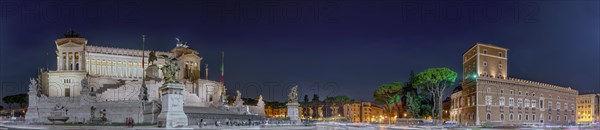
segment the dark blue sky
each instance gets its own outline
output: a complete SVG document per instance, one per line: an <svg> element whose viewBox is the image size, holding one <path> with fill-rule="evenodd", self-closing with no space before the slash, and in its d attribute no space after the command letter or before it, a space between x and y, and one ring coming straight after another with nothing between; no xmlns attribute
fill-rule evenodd
<svg viewBox="0 0 600 130"><path fill-rule="evenodd" d="M141 48L140 35L147 34L147 47L156 50L168 51L175 46L175 37L188 41L191 47L199 51L204 63L210 64L210 79L219 79L220 52L225 50L226 80L230 90L241 89L244 96L251 97L261 93L267 99L284 101L290 85L299 84L302 95L317 93L322 97L338 95L347 95L357 100L371 100L374 89L382 84L406 80L411 70L418 72L431 67L448 67L461 75L462 52L476 42L489 43L510 49L508 55L508 76L575 88L581 92L600 91L600 2L595 0L563 1L489 1L485 2L469 1L448 2L440 1L343 1L339 0L321 1L219 1L177 1L173 2L137 0L129 1L42 1L0 0L0 78L1 96L27 91L28 77L35 77L36 69L45 66L47 60L50 69L55 69L54 40L71 28L75 29L93 45L127 48Z"/></svg>

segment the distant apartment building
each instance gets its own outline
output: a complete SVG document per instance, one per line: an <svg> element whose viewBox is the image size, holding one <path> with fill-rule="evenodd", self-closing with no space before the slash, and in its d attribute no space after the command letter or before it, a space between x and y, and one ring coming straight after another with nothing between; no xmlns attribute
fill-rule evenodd
<svg viewBox="0 0 600 130"><path fill-rule="evenodd" d="M600 122L600 111L599 107L600 94L582 94L577 97L577 118L576 122L579 124L586 124L594 122Z"/></svg>
<svg viewBox="0 0 600 130"><path fill-rule="evenodd" d="M508 77L508 49L492 45L478 43L467 49L463 54L463 71L462 90L451 93L450 120L458 121L462 125L481 125L489 123L499 125L510 126L514 126L530 124L544 125L549 124L563 125L575 123L576 118L575 107L578 91L570 88L539 82Z"/></svg>

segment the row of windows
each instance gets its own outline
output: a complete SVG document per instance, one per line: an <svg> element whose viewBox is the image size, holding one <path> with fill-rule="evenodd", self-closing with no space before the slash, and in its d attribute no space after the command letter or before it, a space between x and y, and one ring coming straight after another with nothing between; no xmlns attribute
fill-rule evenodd
<svg viewBox="0 0 600 130"><path fill-rule="evenodd" d="M578 108L592 108L592 106L590 105L579 105Z"/></svg>
<svg viewBox="0 0 600 130"><path fill-rule="evenodd" d="M63 79L63 83L71 83L71 79Z"/></svg>
<svg viewBox="0 0 600 130"><path fill-rule="evenodd" d="M498 55L499 57L503 57L503 53L501 52L499 52ZM483 54L488 54L486 49L484 49L483 52Z"/></svg>
<svg viewBox="0 0 600 130"><path fill-rule="evenodd" d="M516 106L521 107L529 107L531 106L533 108L537 107L537 102L536 100L532 100L526 99L524 100L518 97ZM492 105L492 96L487 96L485 97L486 105ZM505 97L500 97L498 101L498 105L503 106L505 105ZM509 97L508 104L508 106L515 106L514 102L515 102L513 97ZM562 103L558 102L556 104L556 109L561 109L561 104ZM544 99L540 100L540 107L544 109L544 105L543 100ZM548 101L548 108L551 109L552 109L552 102L550 101ZM564 109L568 110L568 103L564 103ZM575 110L574 105L573 103L571 109L574 110Z"/></svg>
<svg viewBox="0 0 600 130"><path fill-rule="evenodd" d="M519 121L526 120L524 121L529 121L530 119L530 115L528 114L524 114L524 119L521 113L517 115L517 120ZM492 114L488 113L486 115L486 120L491 120L491 115ZM514 115L511 113L508 120L512 120L511 121L515 120ZM531 114L531 120L534 121L536 120L536 116L535 114ZM500 113L500 120L505 120L505 117L503 113ZM560 121L560 116L554 116L556 117L555 120ZM567 120L568 120L568 116L562 116L565 117L562 119ZM548 116L548 120L552 120L552 116Z"/></svg>
<svg viewBox="0 0 600 130"><path fill-rule="evenodd" d="M489 86L486 90L487 93L491 93L492 92L490 87ZM504 89L500 89L499 94L504 94ZM510 89L509 94L513 95L511 94L514 94L514 92L515 91L511 90ZM530 96L529 92L527 90L525 93L526 96ZM522 95L522 91L518 91L518 95ZM559 96L557 96L556 99L559 100L562 98ZM535 96L535 93L531 93L531 96ZM549 95L548 98L551 99L552 97L552 95ZM568 100L569 99L565 97L564 100ZM542 95L541 97L543 97Z"/></svg>
<svg viewBox="0 0 600 130"><path fill-rule="evenodd" d="M502 69L503 67L502 63L499 63L498 66L499 69ZM483 66L487 66L488 65L486 61L484 61L483 64Z"/></svg>

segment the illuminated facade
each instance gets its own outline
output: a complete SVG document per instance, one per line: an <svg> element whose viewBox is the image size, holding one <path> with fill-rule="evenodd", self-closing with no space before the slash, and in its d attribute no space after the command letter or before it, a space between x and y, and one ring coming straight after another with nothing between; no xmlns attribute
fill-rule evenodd
<svg viewBox="0 0 600 130"><path fill-rule="evenodd" d="M232 117L250 114L249 109L254 113L262 113L262 107L254 106L238 106L227 109L216 109L224 106L225 86L219 82L200 78L200 67L202 59L197 51L193 50L185 43L178 41L175 47L168 52L95 46L88 44L88 40L71 30L62 38L55 39L57 68L53 70L42 70L36 79L31 79L29 90L29 98L28 109L25 119L34 122L48 122L49 117L69 118L67 122L88 122L94 117L100 117L100 111L106 112L104 114L109 122L120 122L131 116L137 122L154 122L158 114L159 98L160 100L159 88L164 84L162 71L159 70L165 63L166 57L173 57L180 67L176 80L184 85L185 89L181 92L186 113L191 115L190 120L199 120L203 115L216 113L228 114ZM148 61L150 56L156 56L156 61ZM205 66L205 74L208 75L208 68ZM62 113L59 108L69 110Z"/></svg>
<svg viewBox="0 0 600 130"><path fill-rule="evenodd" d="M582 94L584 95L579 95L577 98L577 123L580 124L585 124L595 122L600 122L600 118L599 120L600 115L599 102L600 94Z"/></svg>
<svg viewBox="0 0 600 130"><path fill-rule="evenodd" d="M549 124L558 125L575 124L575 101L578 91L573 89L544 83L508 77L507 54L508 49L492 45L477 43L463 53L463 73L462 90L455 92L451 95L451 104L450 119L458 122L462 125L481 125L485 124L509 126L530 125L544 125Z"/></svg>

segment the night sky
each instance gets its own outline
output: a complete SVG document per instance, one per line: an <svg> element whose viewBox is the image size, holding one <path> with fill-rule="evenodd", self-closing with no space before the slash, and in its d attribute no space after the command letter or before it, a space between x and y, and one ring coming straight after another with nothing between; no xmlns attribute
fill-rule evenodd
<svg viewBox="0 0 600 130"><path fill-rule="evenodd" d="M359 0L345 1L341 0L307 1L239 1L221 0L197 1L193 0L172 2L139 0L127 1L102 1L82 2L78 0L66 1L46 1L0 0L0 97L27 91L28 78L36 76L37 69L47 66L51 69L56 69L55 46L54 41L69 29L73 29L89 40L88 45L141 49L141 34L147 35L146 47L154 50L169 51L175 46L175 37L185 41L203 57L202 64L209 63L210 80L220 79L221 50L225 52L225 79L231 96L237 88L242 91L244 97L253 97L261 93L267 100L284 101L291 86L299 84L300 96L318 94L323 100L325 96L347 95L358 101L370 101L375 88L383 84L406 80L411 70L419 72L432 67L447 67L462 75L462 53L476 42L488 43L508 48L508 76L575 88L581 92L600 92L600 2L596 0L558 1L528 1L520 2L504 0L496 2L461 1L457 2L431 1L375 1Z"/></svg>

